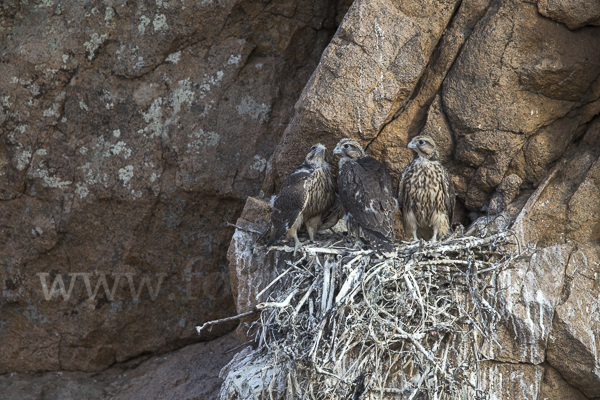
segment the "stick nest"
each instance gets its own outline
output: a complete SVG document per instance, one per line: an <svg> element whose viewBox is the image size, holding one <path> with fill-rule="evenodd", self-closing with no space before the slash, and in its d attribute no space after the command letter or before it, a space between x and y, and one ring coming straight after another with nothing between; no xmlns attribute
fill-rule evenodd
<svg viewBox="0 0 600 400"><path fill-rule="evenodd" d="M453 237L438 243L400 243L396 245L397 254L391 257L382 257L369 250L347 247L345 240L331 239L304 246L279 275L259 296L269 292L267 300L256 307L261 317L248 328L255 336L255 348L249 347L237 354L221 374L225 379L221 392L221 399L482 399L488 396L479 384L478 373L482 345L493 343L495 326L501 317L496 310L496 276L517 257L503 250L509 238L509 231L485 237ZM293 248L282 246L269 249L291 254Z"/></svg>

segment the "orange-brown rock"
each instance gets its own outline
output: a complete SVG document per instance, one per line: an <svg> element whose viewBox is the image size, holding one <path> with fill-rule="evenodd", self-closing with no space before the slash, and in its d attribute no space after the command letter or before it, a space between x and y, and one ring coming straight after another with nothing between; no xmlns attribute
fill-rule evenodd
<svg viewBox="0 0 600 400"><path fill-rule="evenodd" d="M0 7L0 267L0 373L33 370L74 370L95 371L148 352L161 352L225 333L232 325L218 327L198 338L195 325L235 313L225 253L234 230L225 224L236 220L248 195L257 195L273 150L291 116L293 106L335 30L338 17L348 6L347 1L277 0L266 3L258 0L126 2L122 1L32 2L7 0ZM59 277L68 291L74 282L68 301L58 294L46 300L41 281L45 279L49 290ZM111 290L118 279L113 300L102 288L94 298L86 289L86 276L93 292L103 273ZM140 290L145 275L156 293L155 299L145 286ZM130 282L140 297L132 295Z"/></svg>
<svg viewBox="0 0 600 400"><path fill-rule="evenodd" d="M538 0L538 9L541 14L558 22L565 24L570 29L576 29L588 25L600 26L600 5L598 2L582 0Z"/></svg>
<svg viewBox="0 0 600 400"><path fill-rule="evenodd" d="M600 397L600 355L596 338L600 332L597 302L600 294L597 283L600 226L600 31L596 6L583 1L468 1L444 5L434 12L429 1L418 2L421 10L416 14L414 1L355 1L296 104L295 114L274 154L262 190L267 194L276 193L283 178L299 161L304 150L318 140L331 146L343 135L361 140L370 154L384 161L396 179L413 156L405 145L417 134L431 135L438 144L442 161L453 174L463 224L485 213L478 221L481 227L492 221L489 229L512 226L515 242L514 251L532 250L499 276L497 306L503 317L496 336L502 347L486 345L483 350L490 360L481 365L481 378L489 393L499 398L579 399ZM399 49L395 38L408 37L423 16L430 16L431 28L420 40L412 39ZM400 75L393 67L401 55L406 70ZM265 260L263 267L272 277L275 263ZM255 290L244 289L248 276L238 280L238 292ZM403 31L392 39L379 33ZM255 205L255 200L247 202L247 215ZM383 14L395 16L390 22Z"/></svg>
<svg viewBox="0 0 600 400"><path fill-rule="evenodd" d="M6 0L0 8L0 342L0 374L14 371L63 370L98 371L146 353L161 352L219 335L234 327L226 324L198 338L193 327L205 321L248 310L263 299L256 295L274 278L286 259L278 252L253 251L254 241L267 224L269 205L255 197L276 194L284 177L298 165L311 145L320 141L331 149L342 136L358 138L370 154L385 162L396 180L413 155L405 145L418 133L433 136L456 185L458 221L466 224L479 216L478 223L513 227L516 252L529 246L531 253L500 274L498 304L503 320L496 335L502 346L483 346L490 359L481 365L481 380L496 398L578 399L600 397L598 286L600 236L600 9L596 2L581 0L354 0L277 0L169 1L141 2L105 1L71 2ZM103 276L109 290L90 296ZM249 327L242 323L237 332L246 340ZM83 397L96 397L98 386L92 385ZM46 393L60 395L43 377ZM152 382L150 375L139 373L140 381ZM72 375L68 385L77 386L79 377ZM237 219L238 231L225 224ZM52 292L63 288L70 298Z"/></svg>
<svg viewBox="0 0 600 400"><path fill-rule="evenodd" d="M272 160L272 168L263 187L265 193L271 193L287 174L301 162L305 149L315 142L322 142L331 149L341 137L355 137L366 146L375 139L383 126L393 119L398 110L409 101L436 47L458 4L456 0L446 0L441 2L425 1L358 0L354 2L321 59L320 63L310 79L295 107L296 113L288 126ZM394 155L394 148L389 149Z"/></svg>

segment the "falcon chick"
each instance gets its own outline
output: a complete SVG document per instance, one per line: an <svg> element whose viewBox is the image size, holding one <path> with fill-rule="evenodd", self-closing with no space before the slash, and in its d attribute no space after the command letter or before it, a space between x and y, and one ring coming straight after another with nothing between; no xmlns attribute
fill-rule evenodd
<svg viewBox="0 0 600 400"><path fill-rule="evenodd" d="M427 136L417 136L406 146L415 152L416 156L403 171L399 184L398 191L399 206L402 212L403 223L406 235L415 240L422 238L428 240L436 241L438 237L448 233L452 220L455 201L455 194L454 185L450 175L440 162L436 146L432 138Z"/></svg>
<svg viewBox="0 0 600 400"><path fill-rule="evenodd" d="M321 219L321 223L318 228L319 231L328 230L328 229L333 231L333 228L337 223L340 219L343 219L345 213L338 194L335 192L335 198L334 202L330 208L323 213Z"/></svg>
<svg viewBox="0 0 600 400"><path fill-rule="evenodd" d="M271 236L265 246L271 246L285 234L288 237L293 237L295 241L294 255L302 243L298 240L297 230L305 223L311 241L314 241L314 236L321 221L321 215L335 203L335 184L330 167L326 160L327 152L326 147L319 143L312 146L303 163L284 180L281 190L274 200L271 218Z"/></svg>
<svg viewBox="0 0 600 400"><path fill-rule="evenodd" d="M345 138L340 141L333 152L340 155L338 179L337 181L340 200L345 210L345 218L348 228L348 232L358 240L361 236L374 244L376 249L388 252L393 251L394 231L394 220L397 203L394 197L393 183L389 172L383 163L367 155L357 141L353 139Z"/></svg>

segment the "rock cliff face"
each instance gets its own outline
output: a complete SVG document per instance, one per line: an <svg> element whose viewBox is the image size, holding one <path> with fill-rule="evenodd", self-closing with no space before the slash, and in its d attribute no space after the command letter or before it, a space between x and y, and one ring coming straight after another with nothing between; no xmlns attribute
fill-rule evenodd
<svg viewBox="0 0 600 400"><path fill-rule="evenodd" d="M385 162L396 179L412 156L406 145L419 132L434 137L439 146L443 163L450 169L458 193L457 220L466 224L481 214L489 222L500 213L495 225L513 221L517 250L529 246L534 252L498 277L503 293L500 301L504 322L498 334L500 346L483 349L489 360L482 364L482 379L493 398L576 399L600 398L600 257L600 32L597 6L585 1L499 0L428 1L355 0L295 106L296 112L271 160L262 192L275 194L285 176L300 163L307 149L318 140L331 148L341 137L354 137L374 156ZM246 250L254 235L240 230L235 233L229 253L238 310L243 312L256 304L255 296L266 284L277 266L277 260L259 260ZM268 204L249 198L238 225L260 230L266 226Z"/></svg>
<svg viewBox="0 0 600 400"><path fill-rule="evenodd" d="M160 0L153 1L95 0L82 2L55 0L33 1L6 0L0 6L0 267L0 374L14 371L65 370L96 371L147 352L165 351L199 339L193 329L199 323L235 313L225 255L233 230L225 224L238 216L247 196L258 193L272 152L292 114L293 106L347 8L344 1ZM61 282L70 295L67 301L59 292ZM233 327L214 329L213 337ZM154 291L142 287L145 278Z"/></svg>
<svg viewBox="0 0 600 400"><path fill-rule="evenodd" d="M247 195L274 194L287 174L300 163L309 147L319 140L330 148L342 137L356 137L372 155L384 161L396 179L412 156L406 145L418 133L430 134L439 145L442 160L452 173L458 195L457 220L466 223L483 213L516 220L513 227L519 246L533 246L534 254L501 275L503 327L498 334L502 348L488 347L481 377L495 398L580 399L600 397L600 78L600 8L596 2L581 0L299 0L159 0L153 1L95 0L80 2L56 0L5 0L0 6L0 283L0 374L18 371L98 371L148 352L166 351L198 339L192 329L199 323L249 309L282 260L256 260L249 251L255 236L226 226L241 213ZM268 205L250 197L238 225L262 230L268 216ZM234 234L229 252L232 296L225 252ZM201 340L222 334L232 326L223 326ZM21 384L2 381L3 388Z"/></svg>
<svg viewBox="0 0 600 400"><path fill-rule="evenodd" d="M165 355L154 356L146 355L124 363L115 365L101 372L82 372L74 371L38 373L13 373L0 376L0 391L3 400L46 400L50 399L137 400L161 399L196 400L211 400L217 398L221 384L219 373L221 369L232 357L232 353L222 355L227 351L239 344L233 332L212 341L193 344Z"/></svg>

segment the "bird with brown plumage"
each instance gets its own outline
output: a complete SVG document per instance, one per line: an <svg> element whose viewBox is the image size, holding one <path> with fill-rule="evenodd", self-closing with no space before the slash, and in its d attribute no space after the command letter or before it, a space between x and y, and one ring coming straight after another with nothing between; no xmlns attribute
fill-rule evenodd
<svg viewBox="0 0 600 400"><path fill-rule="evenodd" d="M455 194L454 185L450 175L440 162L435 142L430 136L417 136L406 146L414 151L415 157L404 170L401 176L398 188L398 196L399 206L402 212L402 217L405 233L410 239L415 240L423 239L437 241L438 237L446 235L450 229L455 203Z"/></svg>
<svg viewBox="0 0 600 400"><path fill-rule="evenodd" d="M303 163L284 180L281 190L274 200L271 217L270 238L265 246L271 246L284 235L291 237L295 240L294 256L302 244L298 238L297 230L304 224L308 232L310 240L314 243L314 236L321 222L321 216L333 207L336 200L335 183L330 167L327 161L327 150L325 146L319 143L311 147Z"/></svg>
<svg viewBox="0 0 600 400"><path fill-rule="evenodd" d="M362 237L368 241L380 253L393 251L393 244L395 236L394 227L394 220L397 203L394 197L393 183L389 172L384 164L374 158L367 155L361 145L354 139L347 138L341 140L334 150L334 154L340 154L338 178L338 190L341 203L344 209L349 235L358 240Z"/></svg>

